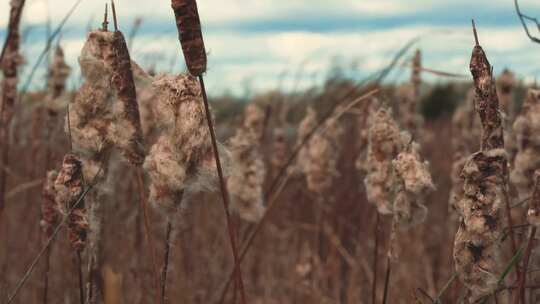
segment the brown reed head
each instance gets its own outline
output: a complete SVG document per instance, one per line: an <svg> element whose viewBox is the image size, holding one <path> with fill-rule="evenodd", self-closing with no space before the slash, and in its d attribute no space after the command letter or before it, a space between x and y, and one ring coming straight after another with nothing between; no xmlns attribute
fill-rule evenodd
<svg viewBox="0 0 540 304"><path fill-rule="evenodd" d="M172 8L175 14L179 37L187 67L191 75L196 76L200 76L206 71L207 59L198 11L196 0L172 0Z"/></svg>
<svg viewBox="0 0 540 304"><path fill-rule="evenodd" d="M46 237L51 237L54 227L58 224L59 218L59 214L56 203L56 194L54 186L55 181L58 175L58 171L52 170L47 172L45 181L43 185L42 192L42 203L41 207L42 217L40 224Z"/></svg>
<svg viewBox="0 0 540 304"><path fill-rule="evenodd" d="M79 251L83 250L86 245L88 226L88 221L85 207L82 202L78 202L83 192L83 182L82 163L79 158L72 154L67 154L64 158L61 170L59 172L54 185L56 193L56 201L61 212L68 217L67 225L70 243L73 249Z"/></svg>

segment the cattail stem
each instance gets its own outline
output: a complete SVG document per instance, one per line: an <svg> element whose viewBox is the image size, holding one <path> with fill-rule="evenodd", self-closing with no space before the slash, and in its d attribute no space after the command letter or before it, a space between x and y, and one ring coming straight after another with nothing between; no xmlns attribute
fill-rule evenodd
<svg viewBox="0 0 540 304"><path fill-rule="evenodd" d="M373 272L372 293L372 304L376 304L377 286L377 278L378 258L379 236L380 215L378 211L375 209L376 216L375 223L375 228L374 230L375 240L373 258Z"/></svg>
<svg viewBox="0 0 540 304"><path fill-rule="evenodd" d="M161 304L165 304L166 302L166 295L167 277L169 264L170 250L171 246L170 246L172 230L172 223L170 219L168 219L166 231L166 239L164 257L164 263L162 268L161 277Z"/></svg>
<svg viewBox="0 0 540 304"><path fill-rule="evenodd" d="M536 235L537 227L534 225L530 232L529 239L527 245L526 251L523 260L523 267L519 278L518 287L514 303L519 304L521 298L521 304L525 304L525 290L526 278L527 270L531 252L532 252L534 240Z"/></svg>
<svg viewBox="0 0 540 304"><path fill-rule="evenodd" d="M78 273L79 288L79 292L80 304L84 304L85 297L84 296L84 286L82 268L82 264L81 251L77 250L76 253L76 265Z"/></svg>
<svg viewBox="0 0 540 304"><path fill-rule="evenodd" d="M391 270L391 261L390 257L387 257L387 262L385 278L385 283L384 288L383 299L382 303L385 304L387 303L388 295L389 282L390 278Z"/></svg>
<svg viewBox="0 0 540 304"><path fill-rule="evenodd" d="M48 248L45 253L45 262L43 278L43 285L44 283L42 298L42 302L43 304L47 304L48 302L48 296L49 278L50 262L50 258L51 248Z"/></svg>
<svg viewBox="0 0 540 304"><path fill-rule="evenodd" d="M139 167L136 174L140 196L140 203L143 216L144 226L145 233L148 244L148 249L150 253L150 256L155 279L156 297L156 303L159 303L159 295L158 291L160 290L160 278L157 263L156 252L152 235L150 227L150 223L148 213L148 205L144 191L144 175L143 169Z"/></svg>
<svg viewBox="0 0 540 304"><path fill-rule="evenodd" d="M218 150L216 137L209 107L208 100L204 83L203 77L201 74L199 77L207 121L211 138L220 185L226 219L230 241L232 249L235 266L235 271L239 286L241 296L242 304L246 304L246 301L242 276L239 263L234 226L231 220L229 210L229 196L225 180L223 175L221 163Z"/></svg>

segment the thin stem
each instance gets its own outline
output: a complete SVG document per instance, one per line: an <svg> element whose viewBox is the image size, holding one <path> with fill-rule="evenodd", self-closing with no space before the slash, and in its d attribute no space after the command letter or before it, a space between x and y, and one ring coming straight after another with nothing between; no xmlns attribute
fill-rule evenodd
<svg viewBox="0 0 540 304"><path fill-rule="evenodd" d="M377 284L377 278L378 258L379 236L379 232L380 216L379 211L375 210L376 214L374 234L375 236L375 243L373 257L373 272L372 293L372 304L376 304Z"/></svg>
<svg viewBox="0 0 540 304"><path fill-rule="evenodd" d="M533 246L534 239L537 229L536 227L533 227L530 232L530 234L528 242L523 261L523 266L520 278L519 277L518 289L515 298L514 303L519 304L520 298L523 304L525 304L525 292L524 294L525 289L524 287L526 283L526 277L528 265Z"/></svg>
<svg viewBox="0 0 540 304"><path fill-rule="evenodd" d="M79 292L80 304L84 304L84 286L82 268L82 262L81 253L78 249L76 252L76 261L77 261L76 265L78 273L79 287Z"/></svg>
<svg viewBox="0 0 540 304"><path fill-rule="evenodd" d="M387 264L385 277L385 281L384 290L383 299L382 303L385 304L387 303L388 295L389 282L390 278L391 270L391 261L390 257L387 257Z"/></svg>
<svg viewBox="0 0 540 304"><path fill-rule="evenodd" d="M154 276L155 285L156 291L156 303L159 303L159 295L158 291L160 290L160 278L157 264L156 251L151 231L151 227L148 214L148 203L146 199L146 195L144 189L144 173L142 168L137 168L136 172L139 191L140 201L140 206L143 214L145 235L148 243L148 248L150 255Z"/></svg>
<svg viewBox="0 0 540 304"><path fill-rule="evenodd" d="M166 302L166 293L167 277L169 264L170 250L171 246L170 245L171 240L172 224L170 219L168 219L166 231L166 241L165 245L164 262L162 269L161 278L161 304L165 304Z"/></svg>
<svg viewBox="0 0 540 304"><path fill-rule="evenodd" d="M48 293L49 281L50 261L51 247L46 250L45 256L46 255L45 259L46 259L45 263L44 276L44 285L42 301L43 304L47 304L48 302Z"/></svg>
<svg viewBox="0 0 540 304"><path fill-rule="evenodd" d="M229 210L229 196L222 170L221 161L220 161L216 138L213 124L204 83L203 77L201 74L199 77L203 98L207 121L211 138L214 154L217 171L219 178L221 191L229 236L232 249L235 266L235 271L239 286L241 296L242 304L246 304L246 301L242 276L240 268L234 229L234 226L231 220Z"/></svg>

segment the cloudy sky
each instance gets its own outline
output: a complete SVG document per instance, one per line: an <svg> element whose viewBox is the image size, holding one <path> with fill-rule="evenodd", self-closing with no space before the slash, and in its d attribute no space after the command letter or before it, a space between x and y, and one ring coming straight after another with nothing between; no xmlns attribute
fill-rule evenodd
<svg viewBox="0 0 540 304"><path fill-rule="evenodd" d="M540 73L540 45L531 43L524 34L514 10L513 0L251 0L198 0L209 59L207 79L209 90L215 94L227 92L240 95L280 87L286 90L298 89L322 82L334 67L340 67L348 76L360 78L384 66L395 52L412 37L421 36L418 46L423 50L425 67L468 75L468 62L473 42L470 24L471 17L477 22L480 40L497 72L507 67L516 71L519 77L528 80L535 79ZM128 34L136 18L143 18L142 26L134 42L132 58L147 68L154 65L158 71L181 71L184 65L169 0L116 0L121 30ZM25 54L31 64L44 47L45 23L49 14L55 28L76 0L28 0L22 23L28 34L24 47ZM77 57L83 45L88 27L96 28L101 24L105 0L84 0L66 24L61 43L64 47L70 64L76 67ZM540 0L520 0L522 10L533 16L540 16ZM2 0L0 4L0 39L4 40L8 14L8 0ZM39 86L43 81L43 71L39 71L34 83ZM396 73L395 80L407 74L403 71ZM79 77L73 77L71 85L76 85ZM431 76L430 81L442 81Z"/></svg>

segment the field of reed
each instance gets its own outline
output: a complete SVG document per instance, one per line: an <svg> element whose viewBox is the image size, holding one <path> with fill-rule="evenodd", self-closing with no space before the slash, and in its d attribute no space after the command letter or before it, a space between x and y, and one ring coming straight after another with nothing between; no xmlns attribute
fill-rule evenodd
<svg viewBox="0 0 540 304"><path fill-rule="evenodd" d="M324 84L293 92L270 91L245 99L228 96L208 96L204 85L207 57L196 0L171 0L171 23L176 23L187 71L177 74L147 70L132 59L113 1L106 6L102 23L88 32L76 66L67 65L61 43L52 43L60 32L53 32L43 56L49 58L45 90L28 89L19 72L22 67L20 22L25 0L12 0L8 31L1 58L0 175L0 304L23 303L109 304L132 303L272 304L285 303L469 303L540 303L540 253L536 231L540 221L540 89L522 81L517 70L494 74L488 50L482 48L482 28L473 22L470 34L470 75L456 75L423 67L421 50L411 41L405 43L379 72L359 82L343 76L329 77ZM386 79L391 70L405 66L410 76L399 84ZM75 70L82 71L81 87L70 89L65 82ZM437 85L424 81L426 73L453 79Z"/></svg>

